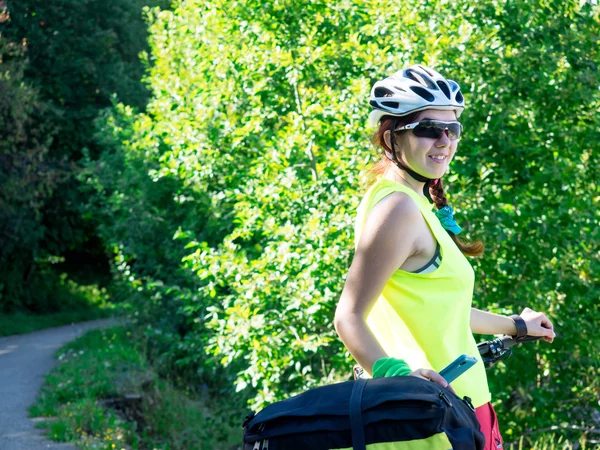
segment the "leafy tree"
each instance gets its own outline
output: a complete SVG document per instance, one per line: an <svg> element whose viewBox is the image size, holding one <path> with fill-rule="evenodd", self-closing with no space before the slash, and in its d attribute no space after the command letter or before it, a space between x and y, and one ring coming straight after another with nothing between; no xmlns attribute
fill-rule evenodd
<svg viewBox="0 0 600 450"><path fill-rule="evenodd" d="M64 176L64 171L48 160L49 145L53 137L52 125L42 118L49 108L40 98L38 91L24 80L26 61L23 57L25 42L11 42L1 39L0 44L0 128L4 131L0 144L0 239L2 250L0 254L0 270L3 275L0 284L0 310L18 307L22 302L29 306L35 301L27 295L26 284L30 283L39 287L39 278L34 266L34 260L40 256L39 243L44 233L41 216L39 210L52 193L60 179Z"/></svg>
<svg viewBox="0 0 600 450"><path fill-rule="evenodd" d="M32 1L0 2L2 14L2 34L0 38L2 61L2 121L7 134L0 144L3 156L2 181L3 214L0 224L6 244L1 246L0 289L2 310L27 309L35 312L56 310L65 307L54 288L60 272L68 271L83 283L97 282L108 268L102 244L95 236L96 223L92 216L82 218L83 198L77 176L84 151L96 158L102 150L90 132L98 112L111 105L111 95L116 94L121 101L143 109L148 95L146 87L140 81L144 70L137 54L146 47L146 27L140 11L145 4L168 6L163 0L147 1L112 0L108 2L63 0L52 2Z"/></svg>

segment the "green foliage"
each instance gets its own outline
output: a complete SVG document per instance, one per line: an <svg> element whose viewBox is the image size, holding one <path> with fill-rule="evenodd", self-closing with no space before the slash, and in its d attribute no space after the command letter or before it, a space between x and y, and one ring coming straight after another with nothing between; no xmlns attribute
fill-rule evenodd
<svg viewBox="0 0 600 450"><path fill-rule="evenodd" d="M48 149L54 133L43 117L48 108L40 99L38 91L25 81L24 44L6 41L3 37L0 41L0 128L4 131L0 144L0 240L2 249L0 253L0 270L2 281L0 285L0 310L13 310L22 303L29 306L33 300L27 294L26 282L40 287L41 281L33 266L44 234L43 220L41 209L55 188L62 175L61 171L48 164Z"/></svg>
<svg viewBox="0 0 600 450"><path fill-rule="evenodd" d="M429 64L461 83L469 107L461 118L467 131L445 185L468 238L483 237L487 250L484 258L472 260L477 276L474 306L507 315L527 307L546 312L557 327L555 344L540 343L519 349L513 358L490 373L490 382L507 440L516 439L528 429L540 429L555 423L590 427L597 402L600 365L598 298L599 212L598 142L600 85L598 42L600 19L598 9L575 2L411 2L403 4L352 0L332 4L323 1L235 2L186 0L175 3L173 11L148 10L151 37L146 80L154 94L144 114L119 105L98 124L99 134L110 140L109 151L87 165L95 195L92 209L102 215L102 237L115 252L115 266L137 295L136 315L179 369L205 377L224 366L235 375L235 390L251 394L256 407L314 386L348 378L352 362L332 328L333 313L352 254L352 231L355 209L365 190L363 171L376 157L369 144L367 99L372 81L414 62ZM564 429L556 433L566 439L578 434Z"/></svg>
<svg viewBox="0 0 600 450"><path fill-rule="evenodd" d="M535 6L522 2L507 4L502 10L489 4L473 17L473 24L480 30L489 29L488 38L473 45L471 59L485 64L457 66L467 75L462 82L481 88L470 96L472 106L465 120L465 127L473 129L473 139L460 144L467 151L457 168L453 190L462 192L455 204L468 214L472 230L485 237L488 248L486 256L475 264L479 279L474 299L479 305L505 313L518 312L525 306L546 312L555 324L558 337L552 345L537 343L531 351L521 351L491 376L491 389L500 405L499 412L504 418L506 439L517 438L524 425L537 430L551 424L593 425L589 417L597 405L600 368L598 324L598 259L600 244L598 204L599 200L598 144L592 137L599 124L600 94L594 87L599 83L598 10L580 10L576 4L542 4ZM519 372L519 378L509 375Z"/></svg>
<svg viewBox="0 0 600 450"><path fill-rule="evenodd" d="M178 178L170 176L159 177L152 175L160 166L158 162L160 145L154 147L150 138L152 132L149 119L137 122L130 107L117 106L113 111L107 111L97 122L97 139L104 150L97 161L87 157L85 167L79 178L85 183L88 202L84 213L99 223L97 231L108 251L112 253L117 297L131 305L134 321L143 325L157 324L161 332L156 337L157 361L161 358L163 366L173 366L180 338L187 331L186 318L178 314L182 299L192 296L199 284L181 266L180 261L187 253L180 241L173 241L174 234L185 235L184 228L194 235L202 232L208 207L202 205L206 201L195 192L186 192Z"/></svg>

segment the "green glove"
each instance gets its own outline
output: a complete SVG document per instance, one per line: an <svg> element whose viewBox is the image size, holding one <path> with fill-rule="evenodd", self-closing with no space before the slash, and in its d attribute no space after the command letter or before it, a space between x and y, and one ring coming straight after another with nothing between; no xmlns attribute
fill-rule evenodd
<svg viewBox="0 0 600 450"><path fill-rule="evenodd" d="M412 371L408 365L404 360L395 358L388 357L379 359L374 363L372 376L375 378L389 377L396 376L405 376L409 375Z"/></svg>

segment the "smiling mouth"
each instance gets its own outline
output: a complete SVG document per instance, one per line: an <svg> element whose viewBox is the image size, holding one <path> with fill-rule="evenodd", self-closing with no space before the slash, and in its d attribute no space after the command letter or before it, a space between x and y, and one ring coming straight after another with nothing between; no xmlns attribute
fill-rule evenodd
<svg viewBox="0 0 600 450"><path fill-rule="evenodd" d="M447 156L429 156L429 158L437 162L442 162L446 160L447 158Z"/></svg>

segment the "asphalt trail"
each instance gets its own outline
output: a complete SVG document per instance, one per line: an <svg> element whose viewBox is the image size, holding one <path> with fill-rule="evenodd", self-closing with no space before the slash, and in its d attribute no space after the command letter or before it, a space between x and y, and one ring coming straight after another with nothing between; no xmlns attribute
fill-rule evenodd
<svg viewBox="0 0 600 450"><path fill-rule="evenodd" d="M0 338L0 450L76 450L75 446L68 444L61 444L50 441L45 438L42 430L35 428L35 423L28 415L28 407L34 403L44 380L44 376L57 364L54 354L60 347L89 330L119 324L113 319L98 320L53 328L22 335L16 335Z"/></svg>

